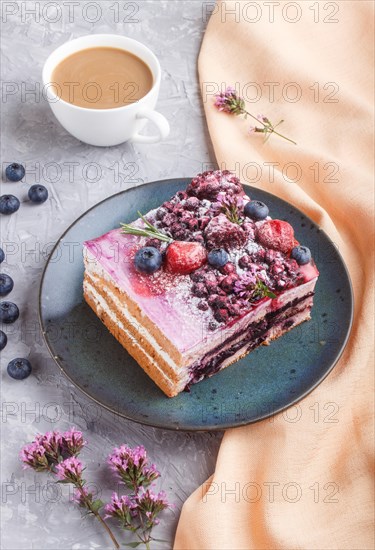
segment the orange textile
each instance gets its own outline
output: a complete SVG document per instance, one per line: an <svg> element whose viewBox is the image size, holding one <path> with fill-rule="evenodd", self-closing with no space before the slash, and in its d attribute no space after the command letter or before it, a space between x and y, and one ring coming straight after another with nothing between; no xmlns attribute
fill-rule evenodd
<svg viewBox="0 0 375 550"><path fill-rule="evenodd" d="M338 364L318 388L288 412L249 426L229 430L225 433L212 477L192 494L184 504L175 539L175 550L304 549L374 549L373 466L374 363L373 358L374 332L374 283L373 80L374 3L370 1L294 2L280 0L276 2L230 2L206 3L203 7L212 12L199 56L199 73L203 100L210 134L219 167L235 171L242 181L271 192L301 209L324 229L337 245L348 267L354 289L355 308L353 328L349 342ZM286 120L278 129L297 142L296 146L274 135L265 143L263 134L249 134L248 129L255 121L220 112L215 108L213 94L233 85L245 99L247 109L256 115L263 114L274 123Z"/></svg>

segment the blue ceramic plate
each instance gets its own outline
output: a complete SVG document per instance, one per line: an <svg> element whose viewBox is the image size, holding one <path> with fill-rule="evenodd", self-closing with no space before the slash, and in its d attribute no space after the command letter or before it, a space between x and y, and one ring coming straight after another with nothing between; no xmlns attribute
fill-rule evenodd
<svg viewBox="0 0 375 550"><path fill-rule="evenodd" d="M40 293L40 320L46 344L60 369L79 389L98 403L119 415L141 423L163 428L187 430L216 430L243 425L263 419L292 405L312 391L327 375L340 357L348 338L352 321L353 302L351 285L347 270L336 247L318 226L293 206L266 192L250 188L248 192L252 198L264 201L269 207L272 218L286 219L294 226L297 240L310 247L320 272L312 313L312 320L297 327L267 347L259 348L237 363L192 387L190 393L185 392L172 399L166 397L113 337L83 300L82 291L83 272L82 243L119 226L120 222L129 222L137 218L137 210L145 212L158 206L178 191L185 188L190 179L183 178L154 182L111 196L82 215L60 238L46 266L42 279Z"/></svg>

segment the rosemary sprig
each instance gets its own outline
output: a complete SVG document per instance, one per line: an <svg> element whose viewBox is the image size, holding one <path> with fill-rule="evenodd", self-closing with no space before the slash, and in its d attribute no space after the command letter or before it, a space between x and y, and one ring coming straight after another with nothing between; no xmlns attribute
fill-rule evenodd
<svg viewBox="0 0 375 550"><path fill-rule="evenodd" d="M169 236L163 233L159 232L157 228L154 226L138 211L138 215L144 223L146 227L142 228L135 227L129 224L121 223L122 233L126 234L130 234L142 237L156 238L162 241L170 243L174 240Z"/></svg>

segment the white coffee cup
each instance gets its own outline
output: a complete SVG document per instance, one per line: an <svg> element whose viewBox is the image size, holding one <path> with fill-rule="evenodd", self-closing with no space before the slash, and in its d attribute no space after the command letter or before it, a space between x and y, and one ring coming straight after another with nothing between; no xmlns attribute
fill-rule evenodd
<svg viewBox="0 0 375 550"><path fill-rule="evenodd" d="M158 60L151 50L140 42L124 36L111 34L98 34L84 36L70 41L57 48L46 60L43 70L43 82L45 95L55 116L64 128L75 137L83 142L97 146L114 146L129 140L140 143L155 143L166 138L169 134L170 128L167 119L161 114L154 110L158 98L161 78L161 68ZM67 102L58 97L56 89L52 84L52 75L55 68L63 59L81 50L93 47L112 47L126 50L141 58L149 67L153 75L153 85L151 89L146 95L136 102L119 107L107 109L84 108ZM145 125L150 120L157 128L158 134L151 136L144 136L139 133Z"/></svg>

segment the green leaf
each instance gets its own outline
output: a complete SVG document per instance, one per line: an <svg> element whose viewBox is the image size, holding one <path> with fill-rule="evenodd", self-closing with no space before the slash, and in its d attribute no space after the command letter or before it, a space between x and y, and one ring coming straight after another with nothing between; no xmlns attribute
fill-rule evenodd
<svg viewBox="0 0 375 550"><path fill-rule="evenodd" d="M128 547L135 548L141 545L141 544L145 544L141 541L137 542L127 543L123 543L123 545Z"/></svg>
<svg viewBox="0 0 375 550"><path fill-rule="evenodd" d="M92 500L91 506L94 512L97 512L103 507L104 503L101 499L97 499L93 501Z"/></svg>

